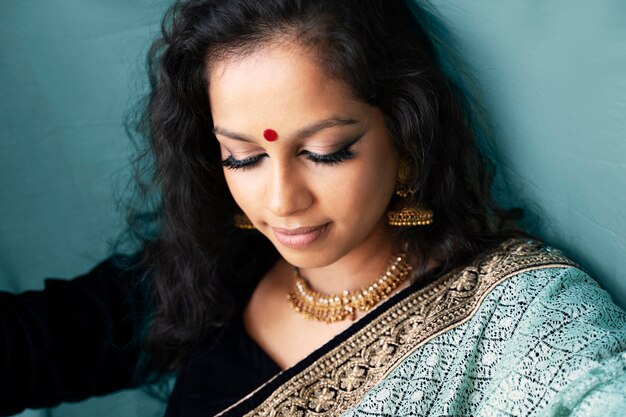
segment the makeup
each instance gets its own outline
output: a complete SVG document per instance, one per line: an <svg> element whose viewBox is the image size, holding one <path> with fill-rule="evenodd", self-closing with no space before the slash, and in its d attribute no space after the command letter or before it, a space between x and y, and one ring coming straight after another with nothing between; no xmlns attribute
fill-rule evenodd
<svg viewBox="0 0 626 417"><path fill-rule="evenodd" d="M263 131L263 136L268 142L272 142L276 140L277 140L278 136L277 132L275 130L271 129L267 129Z"/></svg>
<svg viewBox="0 0 626 417"><path fill-rule="evenodd" d="M274 234L277 240L283 245L289 248L294 249L302 248L311 244L317 240L327 228L329 224L327 223L322 225L310 227L304 227L293 229L272 228Z"/></svg>

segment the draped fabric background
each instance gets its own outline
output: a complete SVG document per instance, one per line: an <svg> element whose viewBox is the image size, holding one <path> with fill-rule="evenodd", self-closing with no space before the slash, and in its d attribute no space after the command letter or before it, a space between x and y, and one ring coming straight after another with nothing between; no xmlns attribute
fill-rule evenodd
<svg viewBox="0 0 626 417"><path fill-rule="evenodd" d="M164 0L62 0L48 1L1 0L0 8L0 289L15 291L42 287L44 277L72 277L89 269L109 253L111 243L122 229L123 221L115 199L125 191L132 148L123 126L125 114L146 89L145 56L151 41L158 33L160 18L169 2ZM163 415L162 405L138 389L76 404L63 405L51 410L25 412L26 416L82 417L150 417Z"/></svg>
<svg viewBox="0 0 626 417"><path fill-rule="evenodd" d="M15 291L41 287L44 277L71 277L86 270L106 256L123 225L115 197L124 194L132 148L123 128L123 117L146 89L144 57L151 39L157 34L159 20L169 0L106 1L80 0L2 0L0 7L0 289ZM459 52L481 93L493 126L493 147L500 175L512 186L508 198L537 214L531 220L533 231L561 248L590 271L622 306L626 306L626 155L626 3L621 0L599 0L575 2L560 0L494 2L490 0L432 0L451 32L446 41ZM48 410L25 412L29 416L150 416L162 414L162 405L141 391L130 391Z"/></svg>

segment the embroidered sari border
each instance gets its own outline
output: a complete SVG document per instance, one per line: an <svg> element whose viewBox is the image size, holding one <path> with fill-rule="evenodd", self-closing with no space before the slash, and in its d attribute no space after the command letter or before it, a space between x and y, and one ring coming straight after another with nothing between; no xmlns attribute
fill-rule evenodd
<svg viewBox="0 0 626 417"><path fill-rule="evenodd" d="M556 264L545 265L525 268L503 277L492 285L478 300L473 310L465 317L456 322L452 323L449 327L442 329L423 339L409 350L401 357L396 358L394 364L380 377L381 381L391 374L403 361L417 350L435 338L448 331L461 326L472 319L482 305L482 303L497 286L516 275L531 271L541 269L562 268L575 266L571 263L558 263Z"/></svg>
<svg viewBox="0 0 626 417"><path fill-rule="evenodd" d="M468 265L451 271L423 288L413 292L379 314L352 335L284 382L257 405L250 404L251 410L238 410L247 417L258 416L306 416L339 415L358 404L367 391L388 375L408 356L437 336L470 320L493 288L517 274L543 268L571 267L576 265L559 252L536 241L512 239L487 252ZM287 370L277 375L250 394L218 415L228 415L278 379L286 377Z"/></svg>

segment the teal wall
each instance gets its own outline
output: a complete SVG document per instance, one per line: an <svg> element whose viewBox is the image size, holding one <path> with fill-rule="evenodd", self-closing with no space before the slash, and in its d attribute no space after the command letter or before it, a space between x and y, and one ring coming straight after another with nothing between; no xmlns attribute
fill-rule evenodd
<svg viewBox="0 0 626 417"><path fill-rule="evenodd" d="M464 59L481 93L493 125L493 140L499 162L499 172L511 183L514 199L535 213L542 221L533 223L531 230L562 249L587 269L608 290L622 307L626 307L626 2L622 0L594 0L582 1L562 0L522 1L464 0L432 0L454 37L449 41Z"/></svg>
<svg viewBox="0 0 626 417"><path fill-rule="evenodd" d="M144 58L151 39L157 35L159 20L167 2L163 0L58 0L50 1L0 0L0 288L14 291L42 287L44 277L72 277L87 270L108 254L111 242L122 228L115 196L121 194L126 184L131 147L123 127L124 114L145 90ZM64 405L51 410L27 412L27 416L44 415L58 417L162 416L163 406L140 391L127 391L109 397L90 400L81 404Z"/></svg>
<svg viewBox="0 0 626 417"><path fill-rule="evenodd" d="M122 125L123 116L145 89L144 56L167 0L64 0L46 1L2 0L0 6L0 288L16 291L41 287L44 276L70 277L82 272L107 255L111 241L122 228L114 197L124 189L131 148ZM626 306L626 107L626 3L622 0L544 0L540 1L432 0L453 32L449 41L465 60L481 92L493 124L493 141L501 175L511 183L513 199L536 213L543 221L533 223L534 231L563 249L588 269L610 291L622 306ZM77 416L150 416L162 414L161 405L137 390L26 415Z"/></svg>

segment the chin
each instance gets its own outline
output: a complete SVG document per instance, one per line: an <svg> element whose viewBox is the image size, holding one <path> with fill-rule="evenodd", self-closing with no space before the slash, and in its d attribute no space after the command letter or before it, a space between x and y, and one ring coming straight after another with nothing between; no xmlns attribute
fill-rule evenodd
<svg viewBox="0 0 626 417"><path fill-rule="evenodd" d="M313 247L305 249L301 249L295 250L277 247L278 250L282 257L292 266L302 269L312 269L325 267L337 261L339 256L321 252L320 250Z"/></svg>

